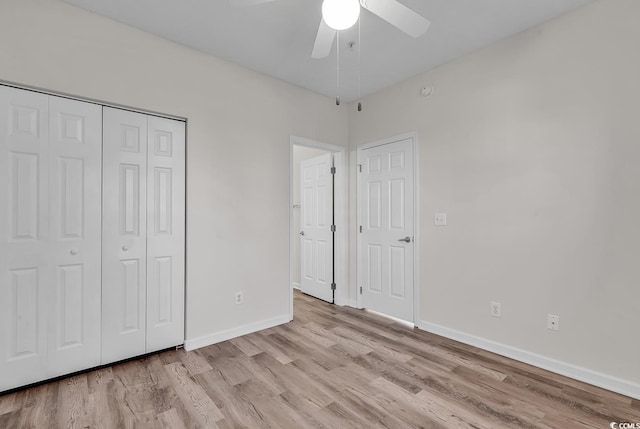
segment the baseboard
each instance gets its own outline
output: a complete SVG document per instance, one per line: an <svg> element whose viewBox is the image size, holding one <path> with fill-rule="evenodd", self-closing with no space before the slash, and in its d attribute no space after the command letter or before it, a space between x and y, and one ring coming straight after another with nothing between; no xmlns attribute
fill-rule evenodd
<svg viewBox="0 0 640 429"><path fill-rule="evenodd" d="M351 307L355 307L355 301L351 300L348 299L340 296L336 296L335 303L336 305L341 306Z"/></svg>
<svg viewBox="0 0 640 429"><path fill-rule="evenodd" d="M341 297L336 297L336 301L335 304L339 306L343 306L357 308L357 304L355 300L346 299Z"/></svg>
<svg viewBox="0 0 640 429"><path fill-rule="evenodd" d="M296 282L292 282L291 285L293 289L301 290L301 284Z"/></svg>
<svg viewBox="0 0 640 429"><path fill-rule="evenodd" d="M251 323L234 328L186 340L184 344L185 350L189 351L235 338L244 335L252 333L290 322L289 314L284 315L256 322Z"/></svg>
<svg viewBox="0 0 640 429"><path fill-rule="evenodd" d="M522 362L565 376L608 390L640 400L640 384L632 382L554 359L514 347L472 335L436 324L424 321L418 322L418 328L450 339L476 347Z"/></svg>

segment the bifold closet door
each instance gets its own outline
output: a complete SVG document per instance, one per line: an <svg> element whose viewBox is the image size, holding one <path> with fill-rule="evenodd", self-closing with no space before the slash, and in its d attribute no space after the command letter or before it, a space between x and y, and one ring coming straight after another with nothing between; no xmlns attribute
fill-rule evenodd
<svg viewBox="0 0 640 429"><path fill-rule="evenodd" d="M101 107L95 105L7 87L0 87L0 229L0 391L97 365L100 357L100 224Z"/></svg>
<svg viewBox="0 0 640 429"><path fill-rule="evenodd" d="M49 304L48 290L50 286L51 263L48 257L49 224L48 219L48 135L48 96L0 86L0 127L2 142L0 158L0 189L2 200L0 211L0 319L0 351L1 355L0 376L0 391L47 378L47 317L42 317Z"/></svg>
<svg viewBox="0 0 640 429"><path fill-rule="evenodd" d="M149 116L148 127L147 208L147 334L146 351L150 352L184 343L184 294L185 240L185 126L184 122Z"/></svg>
<svg viewBox="0 0 640 429"><path fill-rule="evenodd" d="M101 226L102 211L101 202L102 106L56 97L49 97L49 205L50 209L49 252L53 266L50 279L52 283L48 329L48 350L49 378L100 365L101 329Z"/></svg>
<svg viewBox="0 0 640 429"><path fill-rule="evenodd" d="M104 217L103 222L103 364L181 344L184 340L184 272L185 128L182 122L104 107L103 180Z"/></svg>
<svg viewBox="0 0 640 429"><path fill-rule="evenodd" d="M108 363L145 353L146 349L146 207L147 188L146 184L147 144L147 115L105 107L103 111L103 259L102 318L102 364Z"/></svg>

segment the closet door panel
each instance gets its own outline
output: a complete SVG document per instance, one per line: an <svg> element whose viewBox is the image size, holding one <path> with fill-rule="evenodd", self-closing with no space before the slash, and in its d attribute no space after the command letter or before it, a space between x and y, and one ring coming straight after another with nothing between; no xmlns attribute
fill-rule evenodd
<svg viewBox="0 0 640 429"><path fill-rule="evenodd" d="M47 341L46 310L49 302L52 271L48 258L48 143L48 97L41 94L0 86L0 327L0 391L37 381L46 378Z"/></svg>
<svg viewBox="0 0 640 429"><path fill-rule="evenodd" d="M49 376L55 376L95 366L100 365L101 259L101 204L102 106L55 97L49 97L49 156L50 250L54 271L51 281L52 300L49 306L49 340L48 345Z"/></svg>
<svg viewBox="0 0 640 429"><path fill-rule="evenodd" d="M147 352L155 351L184 343L184 294L185 190L185 123L178 121L154 117L148 117L148 164L147 183L148 187L147 222Z"/></svg>
<svg viewBox="0 0 640 429"><path fill-rule="evenodd" d="M102 313L102 364L146 353L146 319L147 245L146 241L147 219L146 215L147 199L147 117L141 114L104 107L103 112L103 260Z"/></svg>

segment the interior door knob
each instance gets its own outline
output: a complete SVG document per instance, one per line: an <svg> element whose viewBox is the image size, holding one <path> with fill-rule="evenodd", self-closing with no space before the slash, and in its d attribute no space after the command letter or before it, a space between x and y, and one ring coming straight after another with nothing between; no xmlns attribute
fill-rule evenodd
<svg viewBox="0 0 640 429"><path fill-rule="evenodd" d="M411 237L407 236L403 238L398 240L398 241L402 241L408 243L412 242L411 241Z"/></svg>
<svg viewBox="0 0 640 429"><path fill-rule="evenodd" d="M78 250L74 248L75 249L71 249L70 252L71 255L76 255L78 252Z"/></svg>
<svg viewBox="0 0 640 429"><path fill-rule="evenodd" d="M125 245L126 246L122 246L122 250L125 251L126 251L130 248L129 247Z"/></svg>
<svg viewBox="0 0 640 429"><path fill-rule="evenodd" d="M305 235L304 231L300 231L300 235L303 236Z"/></svg>

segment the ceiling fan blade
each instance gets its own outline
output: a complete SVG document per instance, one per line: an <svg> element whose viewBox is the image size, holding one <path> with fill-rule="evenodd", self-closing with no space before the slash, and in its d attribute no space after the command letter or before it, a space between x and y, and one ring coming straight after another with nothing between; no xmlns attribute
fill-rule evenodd
<svg viewBox="0 0 640 429"><path fill-rule="evenodd" d="M255 5L270 2L275 0L229 0L229 4L232 6L237 7L241 7Z"/></svg>
<svg viewBox="0 0 640 429"><path fill-rule="evenodd" d="M360 0L361 6L413 37L418 37L425 33L430 25L430 21L402 4L395 0Z"/></svg>
<svg viewBox="0 0 640 429"><path fill-rule="evenodd" d="M311 57L315 59L321 59L326 57L330 54L336 34L336 30L331 28L321 19Z"/></svg>

